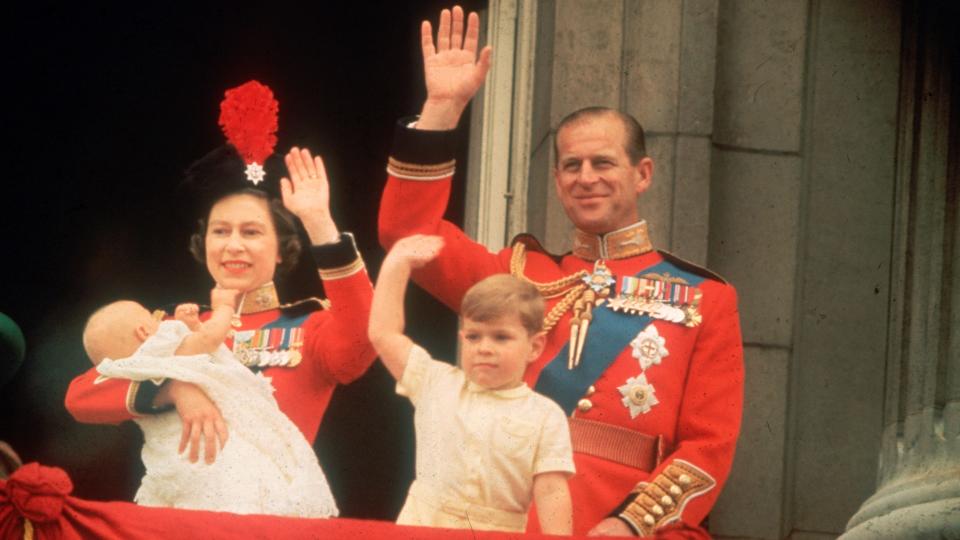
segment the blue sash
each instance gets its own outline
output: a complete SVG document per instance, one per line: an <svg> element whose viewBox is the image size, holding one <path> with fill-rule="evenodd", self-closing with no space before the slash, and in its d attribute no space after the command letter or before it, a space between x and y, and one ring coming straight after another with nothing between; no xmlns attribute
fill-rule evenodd
<svg viewBox="0 0 960 540"><path fill-rule="evenodd" d="M283 313L281 313L275 320L261 327L262 329L283 328L294 328L302 326L311 313L306 314L294 317L289 316Z"/></svg>
<svg viewBox="0 0 960 540"><path fill-rule="evenodd" d="M636 315L614 311L601 306L593 309L593 316L582 352L580 365L572 370L568 369L569 341L546 366L540 374L535 386L536 391L551 398L569 415L574 411L579 400L586 394L587 390L606 370L637 335L655 319L646 314ZM698 286L704 279L681 269L666 260L656 265L641 270L636 275L652 273L662 274L668 271L672 277L684 278L691 286Z"/></svg>

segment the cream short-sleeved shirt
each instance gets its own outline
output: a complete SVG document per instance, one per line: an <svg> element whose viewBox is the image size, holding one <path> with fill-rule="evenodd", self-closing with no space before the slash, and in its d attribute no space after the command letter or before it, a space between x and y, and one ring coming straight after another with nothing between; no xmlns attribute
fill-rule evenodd
<svg viewBox="0 0 960 540"><path fill-rule="evenodd" d="M443 514L445 509L471 507L520 516L524 520L531 502L534 475L547 472L574 473L571 440L566 416L557 404L524 385L506 390L489 390L468 381L463 371L453 366L433 359L424 349L415 345L411 350L404 372L397 385L397 393L409 397L415 408L416 450L416 478L397 523L436 526L456 526L443 517L430 519L431 507ZM518 530L517 525L481 527L472 520L464 526Z"/></svg>

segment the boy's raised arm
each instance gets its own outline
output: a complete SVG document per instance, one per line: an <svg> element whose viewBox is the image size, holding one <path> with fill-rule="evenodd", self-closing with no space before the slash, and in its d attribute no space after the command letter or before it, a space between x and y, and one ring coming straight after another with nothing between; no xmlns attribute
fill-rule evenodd
<svg viewBox="0 0 960 540"><path fill-rule="evenodd" d="M399 240L392 248L383 262L374 292L368 330L368 337L388 370L398 380L402 377L413 342L403 333L405 324L404 313L404 296L412 269L422 266L437 256L443 245L442 238L435 236L416 235Z"/></svg>

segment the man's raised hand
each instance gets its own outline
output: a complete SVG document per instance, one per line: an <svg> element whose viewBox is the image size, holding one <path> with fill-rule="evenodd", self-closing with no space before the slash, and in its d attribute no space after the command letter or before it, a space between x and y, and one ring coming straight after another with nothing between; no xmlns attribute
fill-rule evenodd
<svg viewBox="0 0 960 540"><path fill-rule="evenodd" d="M491 46L486 46L477 54L479 35L479 16L473 12L469 14L464 35L464 14L461 6L456 6L451 10L444 9L441 13L435 45L430 21L423 21L421 28L421 42L423 57L427 97L416 128L428 130L446 130L455 128L464 109L483 83L490 66Z"/></svg>

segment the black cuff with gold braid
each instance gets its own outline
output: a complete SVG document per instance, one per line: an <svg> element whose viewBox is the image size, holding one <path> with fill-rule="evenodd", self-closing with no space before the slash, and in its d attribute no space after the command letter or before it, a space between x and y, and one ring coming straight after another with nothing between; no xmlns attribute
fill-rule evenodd
<svg viewBox="0 0 960 540"><path fill-rule="evenodd" d="M712 489L716 484L715 480L705 471L684 460L676 459L651 481L638 484L624 503L614 512L615 516L628 524L636 535L650 535L661 526L679 519L687 502L691 499Z"/></svg>
<svg viewBox="0 0 960 540"><path fill-rule="evenodd" d="M408 126L417 120L417 117L406 117L400 119L396 125L391 156L398 160L403 162L429 166L441 164L453 160L455 155L456 143L455 131L419 130Z"/></svg>
<svg viewBox="0 0 960 540"><path fill-rule="evenodd" d="M353 234L344 231L337 242L311 246L310 251L322 278L326 280L343 278L354 274L364 268L363 261L357 249Z"/></svg>
<svg viewBox="0 0 960 540"><path fill-rule="evenodd" d="M154 399L166 382L159 384L154 383L150 381L145 381L142 383L130 383L138 385L132 391L135 393L131 412L135 414L155 414L168 411L174 408L173 404L157 407L153 405Z"/></svg>
<svg viewBox="0 0 960 540"><path fill-rule="evenodd" d="M435 180L444 178L453 174L455 167L454 153L456 145L455 131L442 131L420 130L408 126L417 119L409 116L400 120L396 127L391 155L388 160L387 171L392 176L408 180Z"/></svg>

